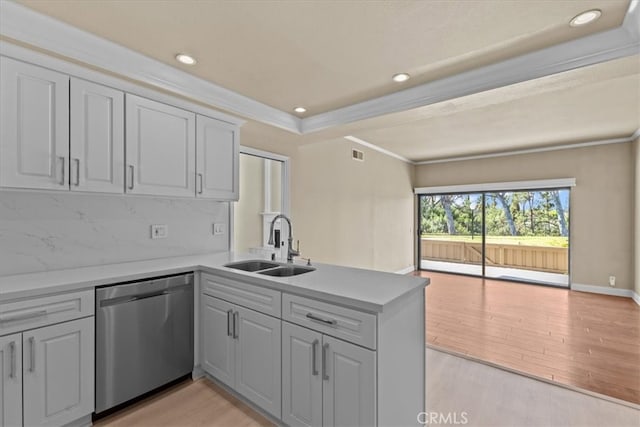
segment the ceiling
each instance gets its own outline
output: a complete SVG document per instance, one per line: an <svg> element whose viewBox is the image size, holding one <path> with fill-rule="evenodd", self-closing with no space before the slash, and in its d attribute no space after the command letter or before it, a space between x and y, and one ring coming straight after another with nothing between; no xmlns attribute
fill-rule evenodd
<svg viewBox="0 0 640 427"><path fill-rule="evenodd" d="M30 8L117 43L189 73L288 113L298 104L308 108L307 117L391 93L621 25L630 0L540 0L518 1L489 0L369 1L294 1L246 0L242 1L68 0L18 0ZM303 143L348 135L352 135L414 161L527 148L630 135L640 126L640 57L632 56L409 110L334 127L308 135L288 135ZM581 29L566 25L574 15L594 7L604 12L598 21ZM187 51L199 61L193 68L177 64L173 55ZM409 71L413 79L400 84L391 81L392 74ZM248 124L254 131L265 125Z"/></svg>

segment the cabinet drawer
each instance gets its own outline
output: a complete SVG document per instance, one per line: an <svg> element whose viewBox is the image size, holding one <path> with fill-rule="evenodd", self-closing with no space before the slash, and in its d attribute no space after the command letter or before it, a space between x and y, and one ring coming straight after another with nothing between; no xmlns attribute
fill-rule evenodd
<svg viewBox="0 0 640 427"><path fill-rule="evenodd" d="M282 298L282 319L357 344L376 350L377 319L375 315L306 298L292 295L284 294Z"/></svg>
<svg viewBox="0 0 640 427"><path fill-rule="evenodd" d="M19 301L0 304L0 335L12 333L92 315L94 314L94 289L83 291L53 295Z"/></svg>
<svg viewBox="0 0 640 427"><path fill-rule="evenodd" d="M212 296L276 317L280 317L281 313L281 292L270 289L252 285L235 280L203 273L201 276L201 285L202 293Z"/></svg>

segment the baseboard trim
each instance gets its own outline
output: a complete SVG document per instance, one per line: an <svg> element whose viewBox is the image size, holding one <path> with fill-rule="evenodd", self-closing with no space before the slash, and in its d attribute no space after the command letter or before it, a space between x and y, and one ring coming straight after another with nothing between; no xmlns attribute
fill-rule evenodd
<svg viewBox="0 0 640 427"><path fill-rule="evenodd" d="M636 304L640 306L640 294L636 293L638 292L633 291L632 294L632 298L636 303Z"/></svg>
<svg viewBox="0 0 640 427"><path fill-rule="evenodd" d="M400 270L399 270L394 273L398 274L403 275L411 273L415 271L416 270L415 266L412 265Z"/></svg>
<svg viewBox="0 0 640 427"><path fill-rule="evenodd" d="M590 285L576 283L572 283L570 288L571 290L585 292L601 294L624 297L633 298L633 291L629 289L623 289L600 286Z"/></svg>

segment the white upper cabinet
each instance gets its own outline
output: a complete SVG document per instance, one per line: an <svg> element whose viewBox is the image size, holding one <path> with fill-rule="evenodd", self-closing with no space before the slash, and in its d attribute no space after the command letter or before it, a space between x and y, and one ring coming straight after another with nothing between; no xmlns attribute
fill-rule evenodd
<svg viewBox="0 0 640 427"><path fill-rule="evenodd" d="M0 61L0 186L5 187L59 190L68 190L69 142L69 79L67 75L29 64L2 57Z"/></svg>
<svg viewBox="0 0 640 427"><path fill-rule="evenodd" d="M197 146L196 150L197 158L197 172L196 192L197 197L211 198L225 200L239 200L238 178L239 158L239 138L237 126L204 116L197 115Z"/></svg>
<svg viewBox="0 0 640 427"><path fill-rule="evenodd" d="M71 77L70 95L71 131L70 138L70 187L72 191L83 191L109 193L124 193L124 93L104 86Z"/></svg>
<svg viewBox="0 0 640 427"><path fill-rule="evenodd" d="M195 114L191 112L134 95L126 94L126 193L138 194L194 197L195 191Z"/></svg>
<svg viewBox="0 0 640 427"><path fill-rule="evenodd" d="M239 136L239 122L229 116L226 120L219 120L166 104L10 58L0 56L0 187L124 194L128 193L161 196L195 197L222 200L238 200ZM209 111L193 106L196 111ZM178 105L189 106L176 101Z"/></svg>

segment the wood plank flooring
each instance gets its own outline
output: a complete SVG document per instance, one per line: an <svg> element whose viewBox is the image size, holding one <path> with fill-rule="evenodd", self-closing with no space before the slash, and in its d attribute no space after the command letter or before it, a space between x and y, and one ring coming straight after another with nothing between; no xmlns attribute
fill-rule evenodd
<svg viewBox="0 0 640 427"><path fill-rule="evenodd" d="M245 427L274 426L273 423L227 392L209 381L203 379L195 381L187 380L165 390L95 422L93 426L102 427L178 427L206 426L213 427Z"/></svg>
<svg viewBox="0 0 640 427"><path fill-rule="evenodd" d="M640 404L640 307L629 298L617 297L572 291L564 289L430 272L415 272L432 280L426 291L426 339L428 344L484 360L522 372L631 402Z"/></svg>

